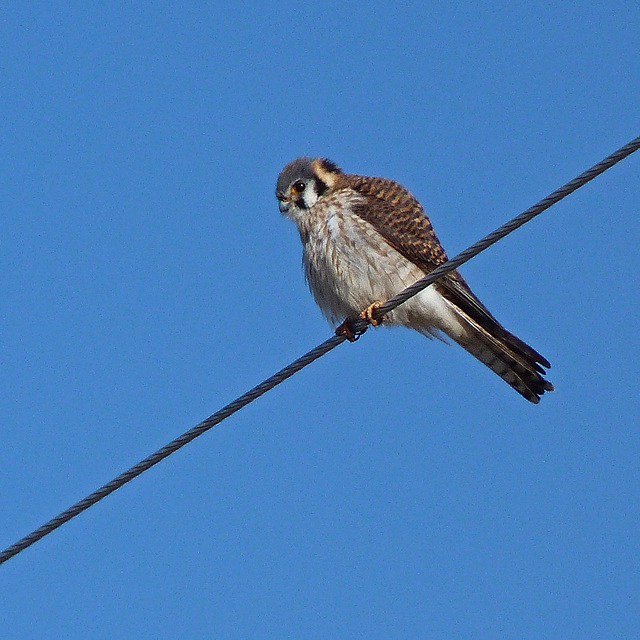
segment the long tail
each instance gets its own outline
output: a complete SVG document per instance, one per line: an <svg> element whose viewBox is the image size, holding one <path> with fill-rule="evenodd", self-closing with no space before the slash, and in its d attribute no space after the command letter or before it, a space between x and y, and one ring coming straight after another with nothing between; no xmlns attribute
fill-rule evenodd
<svg viewBox="0 0 640 640"><path fill-rule="evenodd" d="M501 326L471 292L464 281L456 273L459 283L449 283L449 290L445 291L446 299L450 297L453 284L455 288L455 303L449 299L450 307L455 313L465 330L465 336L452 336L459 344L498 375L530 402L537 404L545 392L554 390L553 386L544 376L550 364L545 358L531 347Z"/></svg>
<svg viewBox="0 0 640 640"><path fill-rule="evenodd" d="M540 365L549 366L548 362L536 352L535 359L531 357L529 352L534 350L512 334L508 334L510 340L498 339L470 320L470 338L459 344L498 375L529 401L537 404L540 400L540 396L545 392L554 390L553 385L542 376L547 373Z"/></svg>

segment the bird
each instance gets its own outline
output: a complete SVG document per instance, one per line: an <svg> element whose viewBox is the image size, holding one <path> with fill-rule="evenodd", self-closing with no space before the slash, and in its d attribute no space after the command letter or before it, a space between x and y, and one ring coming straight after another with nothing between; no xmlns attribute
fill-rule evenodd
<svg viewBox="0 0 640 640"><path fill-rule="evenodd" d="M451 339L488 367L531 403L537 404L544 393L555 389L545 376L550 364L541 354L503 327L480 301L457 270L453 270L378 320L375 313L382 303L429 273L448 259L421 204L407 189L394 180L346 173L328 159L303 156L286 165L277 178L276 195L281 213L296 224L303 247L303 266L307 282L316 302L329 322L337 327L336 332L352 341L358 337L350 326L356 319L364 318L372 325L403 326L413 329L430 338Z"/></svg>

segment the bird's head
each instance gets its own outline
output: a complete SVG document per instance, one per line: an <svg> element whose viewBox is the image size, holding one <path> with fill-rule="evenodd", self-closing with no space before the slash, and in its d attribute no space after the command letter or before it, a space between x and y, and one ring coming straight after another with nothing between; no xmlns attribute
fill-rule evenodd
<svg viewBox="0 0 640 640"><path fill-rule="evenodd" d="M328 160L320 158L300 157L284 167L278 178L276 189L276 196L279 202L280 211L285 215L295 220L314 205L325 193L329 189L334 185L337 178L342 172L335 164Z"/></svg>

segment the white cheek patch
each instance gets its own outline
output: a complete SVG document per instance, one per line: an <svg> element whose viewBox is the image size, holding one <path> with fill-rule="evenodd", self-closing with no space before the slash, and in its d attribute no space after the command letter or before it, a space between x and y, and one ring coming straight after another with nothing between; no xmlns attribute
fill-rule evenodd
<svg viewBox="0 0 640 640"><path fill-rule="evenodd" d="M306 208L309 209L318 201L319 197L314 187L314 183L308 183L303 194L303 198Z"/></svg>

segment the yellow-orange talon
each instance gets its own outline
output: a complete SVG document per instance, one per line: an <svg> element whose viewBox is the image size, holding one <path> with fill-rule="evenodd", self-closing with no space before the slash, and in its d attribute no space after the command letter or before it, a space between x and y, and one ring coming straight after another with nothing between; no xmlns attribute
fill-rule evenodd
<svg viewBox="0 0 640 640"><path fill-rule="evenodd" d="M364 310L360 315L361 318L366 320L373 326L378 326L383 323L383 319L376 319L373 315L376 310L380 308L383 303L379 301L376 301Z"/></svg>
<svg viewBox="0 0 640 640"><path fill-rule="evenodd" d="M353 342L357 341L360 336L366 331L366 325L363 330L357 331L354 330L350 321L346 319L341 325L336 328L335 334L339 336L344 336L349 342Z"/></svg>

